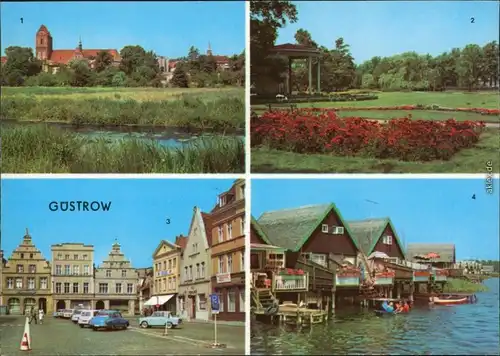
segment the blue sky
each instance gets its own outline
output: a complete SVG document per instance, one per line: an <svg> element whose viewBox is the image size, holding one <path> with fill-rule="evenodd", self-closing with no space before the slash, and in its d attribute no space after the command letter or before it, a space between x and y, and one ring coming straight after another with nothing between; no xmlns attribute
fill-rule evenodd
<svg viewBox="0 0 500 356"><path fill-rule="evenodd" d="M295 1L298 12L298 21L281 30L276 43L295 43L294 35L300 27L309 31L316 42L329 48L333 48L335 39L342 37L351 47L351 53L358 64L375 56L388 56L408 51L415 51L421 54L437 55L454 47L462 47L471 43L482 45L494 40L498 41L499 25L499 3L494 1L353 1L347 2L327 1L321 2ZM473 24L470 17L476 18Z"/></svg>
<svg viewBox="0 0 500 356"><path fill-rule="evenodd" d="M101 263L110 251L116 237L125 255L130 258L134 267L146 267L152 265L152 255L159 242L163 239L173 242L178 234L187 235L190 225L194 206L198 206L203 212L209 212L214 207L218 195L231 187L233 180L222 179L184 180L166 179L162 180L142 179L2 179L1 216L2 249L7 257L21 242L27 227L35 244L42 252L45 258L50 259L50 245L65 242L81 242L94 245L96 264ZM49 210L49 202L54 201L79 201L112 201L109 212L53 212ZM170 225L165 224L168 217L171 221Z"/></svg>
<svg viewBox="0 0 500 356"><path fill-rule="evenodd" d="M241 1L235 2L106 2L33 2L1 3L1 48L3 54L6 47L17 45L25 47L33 47L36 33L41 25L45 24L52 36L54 49L73 49L77 47L80 35L84 49L113 48L119 50L126 45L139 45L160 55L173 58L187 55L191 44L198 48L201 52L205 52L210 42L214 54L229 55L241 53L245 47L245 3Z"/></svg>
<svg viewBox="0 0 500 356"><path fill-rule="evenodd" d="M494 194L487 194L485 188L485 179L420 179L416 180L404 179L390 179L310 180L306 179L296 180L285 180L253 179L251 186L252 196L251 203L253 216L258 219L263 212L312 204L335 203L345 220L351 220L380 217L390 217L403 243L426 243L439 242L456 244L457 259L473 258L484 259L499 259L499 179L494 180ZM367 199L379 204L366 202ZM477 199L471 199L474 193Z"/></svg>

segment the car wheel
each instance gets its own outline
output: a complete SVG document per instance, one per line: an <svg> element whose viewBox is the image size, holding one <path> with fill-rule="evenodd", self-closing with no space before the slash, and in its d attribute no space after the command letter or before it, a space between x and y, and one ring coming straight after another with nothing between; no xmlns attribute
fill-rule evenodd
<svg viewBox="0 0 500 356"><path fill-rule="evenodd" d="M171 329L173 326L174 325L170 322L167 322L166 325L167 329Z"/></svg>
<svg viewBox="0 0 500 356"><path fill-rule="evenodd" d="M84 328L84 325L83 324L79 324L80 328Z"/></svg>
<svg viewBox="0 0 500 356"><path fill-rule="evenodd" d="M97 328L95 327L93 327L93 331L97 331Z"/></svg>
<svg viewBox="0 0 500 356"><path fill-rule="evenodd" d="M140 327L143 328L148 328L149 326L147 322L146 321L142 321L144 322L141 322Z"/></svg>

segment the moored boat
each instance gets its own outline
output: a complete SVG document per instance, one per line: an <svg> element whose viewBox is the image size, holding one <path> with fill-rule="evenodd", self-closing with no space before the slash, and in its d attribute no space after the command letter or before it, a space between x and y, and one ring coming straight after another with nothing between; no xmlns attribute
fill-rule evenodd
<svg viewBox="0 0 500 356"><path fill-rule="evenodd" d="M443 298L434 297L433 296L432 301L434 304L444 305L455 304L465 304L469 302L468 298L467 297L459 298Z"/></svg>

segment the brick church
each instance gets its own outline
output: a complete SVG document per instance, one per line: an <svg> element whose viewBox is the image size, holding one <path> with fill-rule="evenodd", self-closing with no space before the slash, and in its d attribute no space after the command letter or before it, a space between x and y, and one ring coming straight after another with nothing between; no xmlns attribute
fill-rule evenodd
<svg viewBox="0 0 500 356"><path fill-rule="evenodd" d="M84 49L80 40L79 45L74 49L53 49L53 38L45 25L41 25L36 34L35 57L43 61L43 71L55 73L61 65L67 65L72 59L84 59L89 61L89 64L92 68L97 53L104 51L108 52L113 58L113 65L119 65L121 58L119 52L115 49Z"/></svg>

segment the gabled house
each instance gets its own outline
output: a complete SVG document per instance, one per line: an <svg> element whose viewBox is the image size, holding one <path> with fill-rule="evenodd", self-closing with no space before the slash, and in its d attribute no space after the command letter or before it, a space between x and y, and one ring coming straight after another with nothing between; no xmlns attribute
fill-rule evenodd
<svg viewBox="0 0 500 356"><path fill-rule="evenodd" d="M374 252L378 251L386 254L390 257L404 260L405 258L404 246L402 245L400 240L390 218L386 218L357 220L347 221L347 223L353 235L353 236L361 250L366 256L370 256Z"/></svg>
<svg viewBox="0 0 500 356"><path fill-rule="evenodd" d="M412 243L408 245L407 252L408 260L415 262L427 261L424 263L430 264L434 267L441 268L453 268L456 262L456 250L454 244L432 243ZM428 255L432 256L431 254L435 256L431 258L427 258Z"/></svg>
<svg viewBox="0 0 500 356"><path fill-rule="evenodd" d="M143 305L150 307L154 306L157 310L167 310L173 312L177 311L176 299L179 289L179 282L181 270L180 265L182 247L166 240L162 240L153 253L153 273L154 285L152 297L147 300Z"/></svg>
<svg viewBox="0 0 500 356"><path fill-rule="evenodd" d="M259 226L273 245L282 247L287 249L287 265L292 265L301 257L328 268L330 259L345 261L356 266L357 262L358 247L347 225L335 205L327 204L303 206L298 208L286 209L264 213L258 220Z"/></svg>
<svg viewBox="0 0 500 356"><path fill-rule="evenodd" d="M192 319L207 320L211 319L210 303L209 296L212 290L211 285L211 273L212 269L211 262L211 228L210 216L201 212L198 207L194 207L189 233L185 242L185 247L182 251L181 263L180 267L181 277L178 298L179 303L178 314L185 318Z"/></svg>

